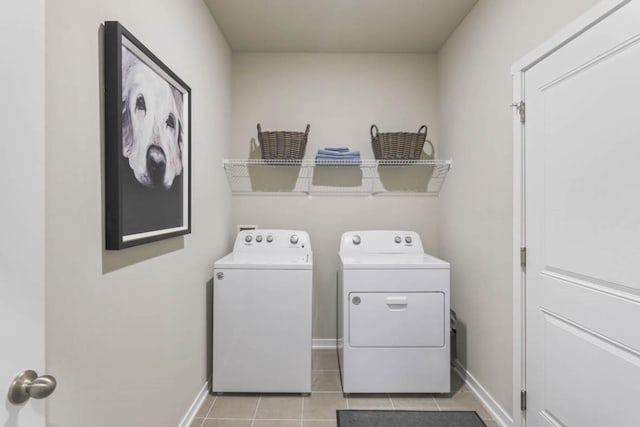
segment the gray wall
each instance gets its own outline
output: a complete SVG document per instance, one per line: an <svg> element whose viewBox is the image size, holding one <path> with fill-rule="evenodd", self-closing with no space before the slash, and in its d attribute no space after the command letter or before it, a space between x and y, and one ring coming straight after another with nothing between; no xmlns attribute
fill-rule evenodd
<svg viewBox="0 0 640 427"><path fill-rule="evenodd" d="M439 224L441 253L452 264L452 307L458 314L458 359L487 390L508 413L512 412L512 262L512 163L512 119L514 113L509 105L512 101L512 84L510 68L513 63L594 4L596 0L573 0L563 1L488 0L478 2L438 54L440 98L439 102L442 156L454 159L455 168L439 198L440 218Z"/></svg>
<svg viewBox="0 0 640 427"><path fill-rule="evenodd" d="M202 0L50 0L46 2L46 225L46 365L59 381L59 389L48 400L48 425L60 427L177 426L205 382L206 372L205 294L214 260L228 251L230 240L230 197L221 164L229 139L231 53ZM102 21L117 19L192 88L192 234L117 252L104 251L103 150Z"/></svg>
<svg viewBox="0 0 640 427"><path fill-rule="evenodd" d="M368 128L375 122L382 131L417 130L422 123L429 126L428 140L439 141L436 120L436 64L434 55L316 54L233 54L232 123L232 156L238 158L249 158L252 139L257 139L256 123L261 122L263 130L303 130L307 123L312 124L305 158L313 158L318 148L330 146L345 146L361 150L363 158L373 159ZM341 234L345 231L359 229L405 229L419 232L428 251L437 253L437 197L329 197L325 196L301 197L233 196L233 227L238 223L258 224L262 228L297 228L309 231L314 255L314 339L336 338L336 283L337 253Z"/></svg>

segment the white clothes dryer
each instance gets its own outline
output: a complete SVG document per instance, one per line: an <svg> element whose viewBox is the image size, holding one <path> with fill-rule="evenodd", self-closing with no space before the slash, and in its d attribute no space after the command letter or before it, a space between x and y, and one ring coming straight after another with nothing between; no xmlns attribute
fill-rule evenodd
<svg viewBox="0 0 640 427"><path fill-rule="evenodd" d="M214 263L213 308L213 350L211 392L311 393L312 305L312 254L309 236L306 232L295 230L258 230L242 230L237 236L232 253Z"/></svg>
<svg viewBox="0 0 640 427"><path fill-rule="evenodd" d="M374 231L349 231L342 236L339 255L338 288L338 349L343 393L445 393L450 391L449 264L424 252L419 234L408 231Z"/></svg>

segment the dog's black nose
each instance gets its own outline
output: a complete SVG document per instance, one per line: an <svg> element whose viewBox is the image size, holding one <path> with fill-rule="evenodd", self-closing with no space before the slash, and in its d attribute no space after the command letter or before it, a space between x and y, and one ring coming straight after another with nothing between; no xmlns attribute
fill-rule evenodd
<svg viewBox="0 0 640 427"><path fill-rule="evenodd" d="M153 145L149 148L147 152L147 169L149 176L154 184L154 185L158 185L163 183L166 167L166 157L164 151L158 146Z"/></svg>

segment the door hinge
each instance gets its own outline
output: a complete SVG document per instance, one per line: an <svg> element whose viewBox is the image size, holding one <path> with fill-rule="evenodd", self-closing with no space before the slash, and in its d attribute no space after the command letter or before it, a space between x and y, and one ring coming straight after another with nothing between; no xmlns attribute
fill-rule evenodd
<svg viewBox="0 0 640 427"><path fill-rule="evenodd" d="M527 260L527 251L526 247L521 247L520 250L520 263L521 267L526 268Z"/></svg>
<svg viewBox="0 0 640 427"><path fill-rule="evenodd" d="M521 101L517 103L513 103L509 106L514 107L515 107L517 111L520 116L520 120L523 125L525 123L526 113L526 105L524 101Z"/></svg>
<svg viewBox="0 0 640 427"><path fill-rule="evenodd" d="M526 411L527 407L527 394L526 390L521 390L521 401L520 408L521 406L521 411Z"/></svg>

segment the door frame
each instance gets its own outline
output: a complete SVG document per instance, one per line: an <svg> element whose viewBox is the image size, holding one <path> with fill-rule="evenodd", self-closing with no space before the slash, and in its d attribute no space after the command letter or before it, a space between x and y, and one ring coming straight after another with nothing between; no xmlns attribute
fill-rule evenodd
<svg viewBox="0 0 640 427"><path fill-rule="evenodd" d="M526 390L526 290L526 269L521 267L521 248L526 246L526 219L525 215L526 197L525 166L526 121L522 123L518 111L514 107L513 124L513 249L512 267L513 289L513 388L512 392L513 414L513 427L522 427L526 425L526 412L520 409L521 390ZM511 69L513 88L513 105L526 101L525 84L526 72L541 61L619 9L633 0L602 0L553 36L512 65Z"/></svg>
<svg viewBox="0 0 640 427"><path fill-rule="evenodd" d="M0 79L12 88L4 93L5 100L0 112L12 125L4 127L4 153L7 158L27 159L29 163L29 174L16 185L6 185L1 192L4 205L0 211L1 225L0 262L0 335L4 347L0 359L0 389L2 404L0 408L0 425L7 427L45 426L48 404L42 400L31 399L21 404L9 402L8 389L19 373L28 370L35 370L39 375L46 374L45 339L46 328L45 305L46 251L45 208L46 202L45 163L46 135L45 120L46 86L46 33L45 22L46 8L44 0L28 1L8 0L0 6L3 24L0 32L3 37L3 53L7 63L0 68ZM12 162L3 168L3 177L24 174L25 166L19 162Z"/></svg>

